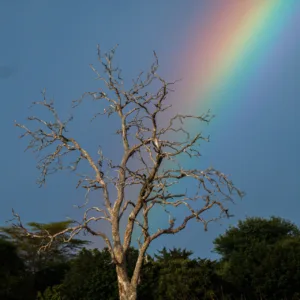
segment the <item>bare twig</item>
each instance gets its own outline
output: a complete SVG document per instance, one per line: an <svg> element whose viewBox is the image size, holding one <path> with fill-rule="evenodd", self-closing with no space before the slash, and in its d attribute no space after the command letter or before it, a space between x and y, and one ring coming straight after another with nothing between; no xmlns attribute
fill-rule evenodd
<svg viewBox="0 0 300 300"><path fill-rule="evenodd" d="M213 168L202 170L196 168L188 169L180 165L181 157L196 159L200 157L199 142L209 141L209 137L203 136L201 132L192 136L187 129L187 121L209 123L214 116L209 112L200 116L189 114L176 114L167 120L165 112L172 107L167 101L172 86L175 82L168 83L157 74L159 64L157 56L154 51L154 62L147 74L140 73L130 89L125 89L120 69L113 66L115 48L102 56L98 46L98 60L103 69L102 74L91 64L91 68L96 75L96 79L104 84L106 91L87 92L78 100L73 102L73 106L78 107L86 97L91 97L93 101L100 101L102 110L96 113L93 118L115 115L120 120L117 132L123 144L123 157L118 165L105 158L101 150L97 162L80 143L67 132L67 126L72 118L62 122L55 109L53 101L48 101L43 91L43 101L33 103L47 109L52 115L53 121L47 121L32 116L28 120L37 124L37 129L30 129L25 125L17 123L15 124L25 132L21 137L27 136L31 138L27 148L39 153L49 151L38 161L38 168L41 172L39 184L44 184L48 175L62 169L68 168L76 172L82 162L86 162L94 175L81 175L77 185L87 190L87 195L92 191L100 191L100 205L87 208L83 214L83 220L78 224L52 236L46 232L39 236L30 233L23 226L18 215L14 213L16 224L27 235L46 240L41 249L46 249L57 236L68 233L68 241L83 230L104 239L117 266L118 276L128 282L125 258L130 246L135 225L141 229L141 235L139 239L139 257L130 283L133 287L137 286L143 259L147 249L152 241L165 234L175 234L183 230L190 221L195 220L203 224L206 231L209 223L229 215L227 204L234 201L234 195L243 196L243 192L236 188L226 175ZM155 231L150 225L150 211L159 206L165 210L169 226ZM101 231L94 231L89 224L102 220L109 222L112 229L111 238ZM182 220L177 222L170 209L181 209L187 213ZM181 184L183 179L193 181L197 192L186 191L186 183ZM215 208L219 209L219 215L210 219L205 219L205 212ZM128 215L124 236L121 238L120 221ZM110 198L108 184L115 187L117 194L115 201ZM126 200L131 189L140 191L135 199ZM160 85L156 93L150 92L150 86L155 83ZM66 165L64 157L75 156L74 162ZM183 187L181 192L174 192L173 186ZM117 174L113 177L108 176L109 172ZM86 202L82 207L86 207L88 200L86 196Z"/></svg>

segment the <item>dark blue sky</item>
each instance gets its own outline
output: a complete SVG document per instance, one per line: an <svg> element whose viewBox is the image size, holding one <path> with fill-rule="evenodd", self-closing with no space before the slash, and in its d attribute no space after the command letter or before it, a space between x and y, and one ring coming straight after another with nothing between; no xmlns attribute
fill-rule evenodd
<svg viewBox="0 0 300 300"><path fill-rule="evenodd" d="M46 86L49 96L54 98L63 116L68 114L71 101L80 97L83 92L97 89L93 74L88 65L96 62L96 45L100 44L105 51L119 43L117 60L128 78L147 68L152 60L152 49L157 51L161 64L161 73L168 79L182 78L185 74L174 74L174 64L183 60L179 51L195 16L204 17L207 11L214 9L218 2L190 0L150 1L43 1L32 0L0 1L0 89L2 104L0 112L1 154L0 158L1 166L0 180L1 204L0 224L11 217L11 208L15 209L23 218L25 222L32 221L45 222L63 220L66 216L77 217L81 214L71 206L80 203L84 194L76 189L74 178L65 173L52 177L46 187L40 188L34 183L39 173L34 166L36 162L31 152L25 153L26 140L18 140L20 131L14 127L14 119L21 123L31 112L27 110L31 102L40 100L40 91ZM243 97L244 104L241 110L216 107L218 117L205 131L211 134L212 142L203 147L203 160L221 170L232 175L233 182L247 192L247 197L232 208L236 217L219 225L213 225L207 233L197 226L190 225L185 233L156 242L153 247L185 247L202 256L210 255L211 241L231 224L246 216L265 216L278 215L300 224L299 218L300 202L299 156L300 150L299 100L300 92L300 30L300 10L289 27L285 27L282 42L278 43L272 54L272 74L268 65L249 80L242 93L232 95L231 106L239 102L238 97ZM89 146L104 143L108 146L110 136L101 129L95 137L89 123L85 123L93 109L88 105L77 111L77 122L73 129L78 131L78 139Z"/></svg>

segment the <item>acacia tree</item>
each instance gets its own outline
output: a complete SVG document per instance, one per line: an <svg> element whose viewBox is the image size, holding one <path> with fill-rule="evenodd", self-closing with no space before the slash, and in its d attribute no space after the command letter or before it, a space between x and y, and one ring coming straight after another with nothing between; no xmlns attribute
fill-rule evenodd
<svg viewBox="0 0 300 300"><path fill-rule="evenodd" d="M73 257L75 253L90 242L74 238L67 244L64 241L69 238L69 233L59 234L73 224L72 220L53 222L45 224L34 222L28 223L26 227L33 235L40 236L44 235L45 231L50 236L59 233L56 239L52 242L50 247L47 239L42 240L33 239L29 236L24 236L24 229L17 226L0 227L0 232L5 238L13 243L17 247L18 253L26 265L28 271L36 273L50 264L64 262ZM37 251L43 246L47 248L47 253Z"/></svg>
<svg viewBox="0 0 300 300"><path fill-rule="evenodd" d="M83 217L81 221L59 233L52 235L45 231L43 235L30 233L22 224L19 216L15 214L17 226L23 229L24 234L39 238L48 239L49 246L55 238L69 232L67 242L83 230L104 240L109 250L116 269L120 300L136 299L140 273L147 249L152 241L164 235L175 234L183 230L190 221L195 220L202 223L206 231L209 222L229 216L227 203L234 200L235 193L242 197L242 192L236 188L226 175L212 167L207 169L189 168L180 164L182 155L196 160L200 155L199 142L209 140L199 132L193 136L186 130L186 125L189 120L208 123L212 117L209 112L200 116L177 114L169 117L170 105L167 101L171 86L175 83L166 81L158 75L158 59L154 51L154 62L147 74L140 73L130 88L125 88L120 69L112 64L116 48L102 55L98 45L98 59L103 72L98 72L94 66L90 66L105 88L95 92L87 92L78 100L73 102L73 108L78 107L87 96L99 102L100 111L93 117L116 117L119 121L118 134L123 145L122 156L119 162L107 158L99 148L97 159L73 136L67 131L67 127L72 118L62 121L55 108L54 102L47 99L44 91L42 101L32 103L41 106L52 114L52 120L45 120L35 116L29 117L28 120L37 125L32 129L16 122L16 126L25 131L21 137L30 137L28 148L39 153L44 153L37 166L41 173L39 184L43 185L48 175L62 169L69 168L79 171L80 163L87 163L92 173L80 175L77 187L81 187L88 192L98 192L99 205L84 208ZM127 268L126 255L131 246L134 229L139 229L141 233L138 243L139 253L133 274L129 276ZM152 228L150 213L157 207L163 207L168 222L165 228ZM111 233L95 230L92 223L106 220L111 226ZM197 191L185 191L186 182L181 182L186 179L193 181ZM172 213L178 209L186 215L180 220L176 220ZM207 218L205 212L211 210L215 213L213 218ZM131 190L138 191L137 196L133 198ZM71 164L67 157L75 158ZM113 190L117 195L112 197ZM151 91L155 88L156 92Z"/></svg>

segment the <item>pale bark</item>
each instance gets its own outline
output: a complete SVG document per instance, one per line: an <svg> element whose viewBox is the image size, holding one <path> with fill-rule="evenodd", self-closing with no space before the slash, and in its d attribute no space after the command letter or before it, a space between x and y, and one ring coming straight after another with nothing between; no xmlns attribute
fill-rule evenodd
<svg viewBox="0 0 300 300"><path fill-rule="evenodd" d="M76 225L54 235L45 232L39 235L30 233L22 224L18 215L14 213L18 227L22 229L25 235L46 240L43 250L47 249L56 237L67 234L66 243L83 230L104 240L110 252L117 271L120 300L135 300L144 257L151 242L163 235L177 233L185 229L187 224L193 220L202 223L206 231L208 223L229 216L227 202L233 202L233 194L244 195L233 184L225 174L213 168L204 169L187 169L180 164L182 156L197 160L201 155L198 148L201 141L209 141L209 137L203 136L201 132L192 137L186 129L186 121L202 122L209 123L213 116L209 113L198 116L178 114L165 120L163 127L158 117L172 106L166 102L173 83L168 83L157 74L158 60L155 53L155 60L144 80L142 72L137 78L130 89L125 89L119 68L114 68L112 62L115 49L102 56L98 47L98 59L104 70L103 76L91 65L98 78L106 87L108 91L87 92L75 103L74 107L79 105L85 96L91 96L93 100L106 104L94 117L115 115L120 120L118 133L123 147L123 155L120 162L114 162L105 157L99 147L98 158L88 152L66 129L72 118L62 122L54 107L53 101L48 101L43 91L43 101L33 103L50 111L53 120L46 121L37 117L28 117L29 121L38 123L37 128L31 129L24 125L16 123L17 126L26 132L20 137L29 136L31 139L27 147L38 153L49 150L38 162L38 168L41 172L39 183L44 184L48 175L63 169L77 170L79 164L86 163L92 172L81 174L77 186L86 189L86 201L79 209L89 204L89 192L97 192L99 201L97 205L86 209L80 222ZM141 235L138 240L139 254L132 278L128 278L128 272L126 262L126 254L131 246L133 233L136 228L140 229ZM156 207L163 208L170 224L164 228L153 229L149 220L149 212ZM91 223L107 221L112 229L110 235L94 228L102 228L98 225L92 227ZM218 208L219 214L215 218L205 219L205 212ZM170 212L173 208L182 209L182 220L177 220ZM187 179L194 181L191 185L198 188L193 194L185 189ZM124 237L120 232L120 223L125 214L129 215L125 225ZM136 199L130 199L129 188L139 189L139 194ZM73 159L75 154L77 158L72 164L64 165L64 158L69 155ZM150 87L154 81L161 86L153 93ZM116 199L110 196L110 186L116 189ZM174 192L173 186L178 185L182 188L181 192ZM108 130L102 126L99 131Z"/></svg>
<svg viewBox="0 0 300 300"><path fill-rule="evenodd" d="M126 269L121 266L117 266L116 268L117 274L118 283L119 295L119 299L122 300L136 300L137 296L137 286L132 285L127 275Z"/></svg>

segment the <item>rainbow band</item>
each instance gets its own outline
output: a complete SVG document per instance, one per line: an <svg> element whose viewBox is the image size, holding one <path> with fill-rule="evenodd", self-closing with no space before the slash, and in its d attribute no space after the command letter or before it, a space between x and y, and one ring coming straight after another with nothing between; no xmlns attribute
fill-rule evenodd
<svg viewBox="0 0 300 300"><path fill-rule="evenodd" d="M186 49L181 49L177 56L183 66L174 72L183 78L182 91L176 91L173 101L175 111L186 109L190 112L204 113L214 103L214 113L216 105L228 105L233 93L227 94L228 90L235 93L242 89L253 71L259 68L263 69L275 46L277 41L282 42L278 37L296 10L300 8L300 0L209 0L208 12L200 12L193 22L188 33L189 37L183 43ZM165 225L165 215L158 209L153 220L156 225ZM190 128L192 132L199 129Z"/></svg>
<svg viewBox="0 0 300 300"><path fill-rule="evenodd" d="M187 43L188 47L182 57L187 58L186 64L180 72L184 77L185 86L183 91L185 102L194 110L195 102L210 102L214 99L223 97L222 91L243 83L241 79L246 77L258 65L263 68L263 63L259 63L270 53L270 48L277 40L278 36L293 13L299 9L300 2L296 0L244 0L242 1L230 0L220 1L216 1L217 5L212 0L212 8L205 24L196 32L198 20L191 26L191 41Z"/></svg>

